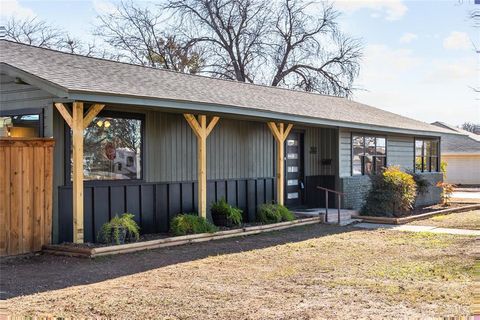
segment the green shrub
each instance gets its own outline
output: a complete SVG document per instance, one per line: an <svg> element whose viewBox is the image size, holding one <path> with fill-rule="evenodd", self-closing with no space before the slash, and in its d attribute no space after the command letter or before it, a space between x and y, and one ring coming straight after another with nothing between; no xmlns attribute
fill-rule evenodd
<svg viewBox="0 0 480 320"><path fill-rule="evenodd" d="M430 181L427 180L424 175L421 174L417 172L407 171L407 173L411 175L413 178L416 184L417 190L417 194L423 194L427 193L429 188L431 185Z"/></svg>
<svg viewBox="0 0 480 320"><path fill-rule="evenodd" d="M198 214L192 213L194 214L182 214L178 215L171 220L171 233L177 236L190 234L205 233L214 233L218 229L204 218L197 215Z"/></svg>
<svg viewBox="0 0 480 320"><path fill-rule="evenodd" d="M243 211L241 209L234 207L229 204L222 198L217 202L212 204L211 211L213 219L216 225L227 225L231 226L240 225L242 222L242 215ZM226 221L222 220L226 219Z"/></svg>
<svg viewBox="0 0 480 320"><path fill-rule="evenodd" d="M129 213L123 213L120 217L117 215L108 222L103 225L101 231L101 238L100 240L106 243L112 243L119 244L124 243L126 239L130 241L134 240L138 242L139 236L139 227L134 220L134 215Z"/></svg>
<svg viewBox="0 0 480 320"><path fill-rule="evenodd" d="M264 223L275 223L283 221L289 221L294 220L294 215L289 209L282 205L276 204L262 204L259 208L257 214L257 221Z"/></svg>
<svg viewBox="0 0 480 320"><path fill-rule="evenodd" d="M364 215L396 217L402 216L408 214L413 208L417 192L417 187L412 175L401 171L398 167L393 166L385 169L381 173L371 176L372 185L361 212Z"/></svg>

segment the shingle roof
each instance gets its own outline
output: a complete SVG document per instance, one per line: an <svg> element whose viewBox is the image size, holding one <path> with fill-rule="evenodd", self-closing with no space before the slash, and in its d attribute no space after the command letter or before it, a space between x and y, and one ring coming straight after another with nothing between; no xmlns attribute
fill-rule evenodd
<svg viewBox="0 0 480 320"><path fill-rule="evenodd" d="M433 125L448 128L452 134L441 134L441 150L442 154L478 154L480 157L480 136L452 126L441 122L434 122ZM462 133L460 135L455 133Z"/></svg>
<svg viewBox="0 0 480 320"><path fill-rule="evenodd" d="M228 106L249 110L255 110L352 123L429 132L445 132L445 129L343 98L322 95L260 85L255 85L186 74L84 56L65 53L12 42L0 39L0 63L4 63L61 87L70 92L96 93L177 101L183 101Z"/></svg>

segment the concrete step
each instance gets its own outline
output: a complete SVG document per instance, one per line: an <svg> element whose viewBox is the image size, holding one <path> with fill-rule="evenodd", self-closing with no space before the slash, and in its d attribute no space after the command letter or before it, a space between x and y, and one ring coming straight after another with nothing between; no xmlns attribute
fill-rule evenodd
<svg viewBox="0 0 480 320"><path fill-rule="evenodd" d="M321 214L325 215L327 209L323 208L311 208L313 209L295 210L294 209L293 213L301 217L308 217L317 216ZM358 211L354 210L341 209L340 214L340 225L347 225L357 221L350 218L354 214L358 214ZM328 208L328 223L338 224L338 210L333 208Z"/></svg>

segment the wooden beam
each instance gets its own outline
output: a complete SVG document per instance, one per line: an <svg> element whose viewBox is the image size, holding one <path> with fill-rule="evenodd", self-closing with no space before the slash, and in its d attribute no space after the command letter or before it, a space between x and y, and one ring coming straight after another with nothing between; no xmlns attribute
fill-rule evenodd
<svg viewBox="0 0 480 320"><path fill-rule="evenodd" d="M55 103L55 105L57 109L64 119L67 124L68 124L71 129L72 126L72 117L70 114L70 113L63 103Z"/></svg>
<svg viewBox="0 0 480 320"><path fill-rule="evenodd" d="M72 161L73 167L72 174L73 196L73 243L83 243L84 239L84 232L83 215L84 211L83 202L84 197L83 194L83 135L84 122L83 113L84 106L82 102L73 102L73 114L71 126L72 132L72 139L73 157Z"/></svg>
<svg viewBox="0 0 480 320"><path fill-rule="evenodd" d="M87 128L92 121L104 107L106 105L102 104L93 104L89 109L83 120L83 129Z"/></svg>
<svg viewBox="0 0 480 320"><path fill-rule="evenodd" d="M202 130L199 123L198 122L194 115L190 114L184 114L185 119L192 129L194 133L197 137L201 136Z"/></svg>
<svg viewBox="0 0 480 320"><path fill-rule="evenodd" d="M206 115L199 115L197 119L193 114L184 114L185 118L197 137L197 161L198 167L197 171L198 177L198 212L200 216L206 218L207 214L206 210L207 204L206 172L206 144L207 138L219 120L219 117L213 117L209 124L207 126L207 119Z"/></svg>
<svg viewBox="0 0 480 320"><path fill-rule="evenodd" d="M288 125L284 133L283 140L285 141L287 138L290 132L293 127L293 124L288 124Z"/></svg>
<svg viewBox="0 0 480 320"><path fill-rule="evenodd" d="M288 124L285 130L285 123L280 123L270 122L266 122L275 139L277 148L276 161L276 171L277 199L277 203L283 205L284 203L284 143L288 136L294 124Z"/></svg>
<svg viewBox="0 0 480 320"><path fill-rule="evenodd" d="M216 116L215 117L214 116L208 125L206 129L206 132L207 138L208 136L211 132L215 126L218 122L220 118L221 117Z"/></svg>

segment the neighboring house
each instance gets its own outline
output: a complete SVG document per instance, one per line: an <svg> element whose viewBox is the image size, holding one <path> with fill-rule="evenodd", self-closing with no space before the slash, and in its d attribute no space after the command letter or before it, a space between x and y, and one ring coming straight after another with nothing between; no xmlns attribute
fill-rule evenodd
<svg viewBox="0 0 480 320"><path fill-rule="evenodd" d="M446 181L450 183L461 185L480 185L480 135L475 134L455 127L441 122L434 122L433 125L450 130L451 134L442 134L441 151L442 160L447 162L447 170Z"/></svg>
<svg viewBox="0 0 480 320"><path fill-rule="evenodd" d="M406 170L417 170L433 183L429 191L417 201L417 205L439 202L439 189L433 185L443 177L439 170L439 154L440 134L450 130L441 128L343 98L191 75L76 55L0 40L1 105L0 115L11 131L17 125L6 118L22 116L36 120L37 135L55 138L53 241L93 241L102 224L114 215L127 211L135 214L143 232L166 232L169 227L169 219L181 212L196 212L209 216L208 208L213 201L223 198L244 210L246 222L254 220L257 206L262 203L277 201L291 207L325 207L325 196L315 187L320 186L346 193L341 205L345 208L359 209L370 186L369 174L387 166L397 165ZM83 215L83 225L72 228L72 216ZM117 174L121 156L118 150L130 150L122 155L130 158L122 162L121 174ZM102 179L82 182L82 173L86 178L97 175ZM78 147L82 143L84 151L72 145L71 128ZM84 168L73 165L77 161L82 161ZM105 172L110 172L110 179L105 179ZM329 204L337 205L332 196Z"/></svg>

